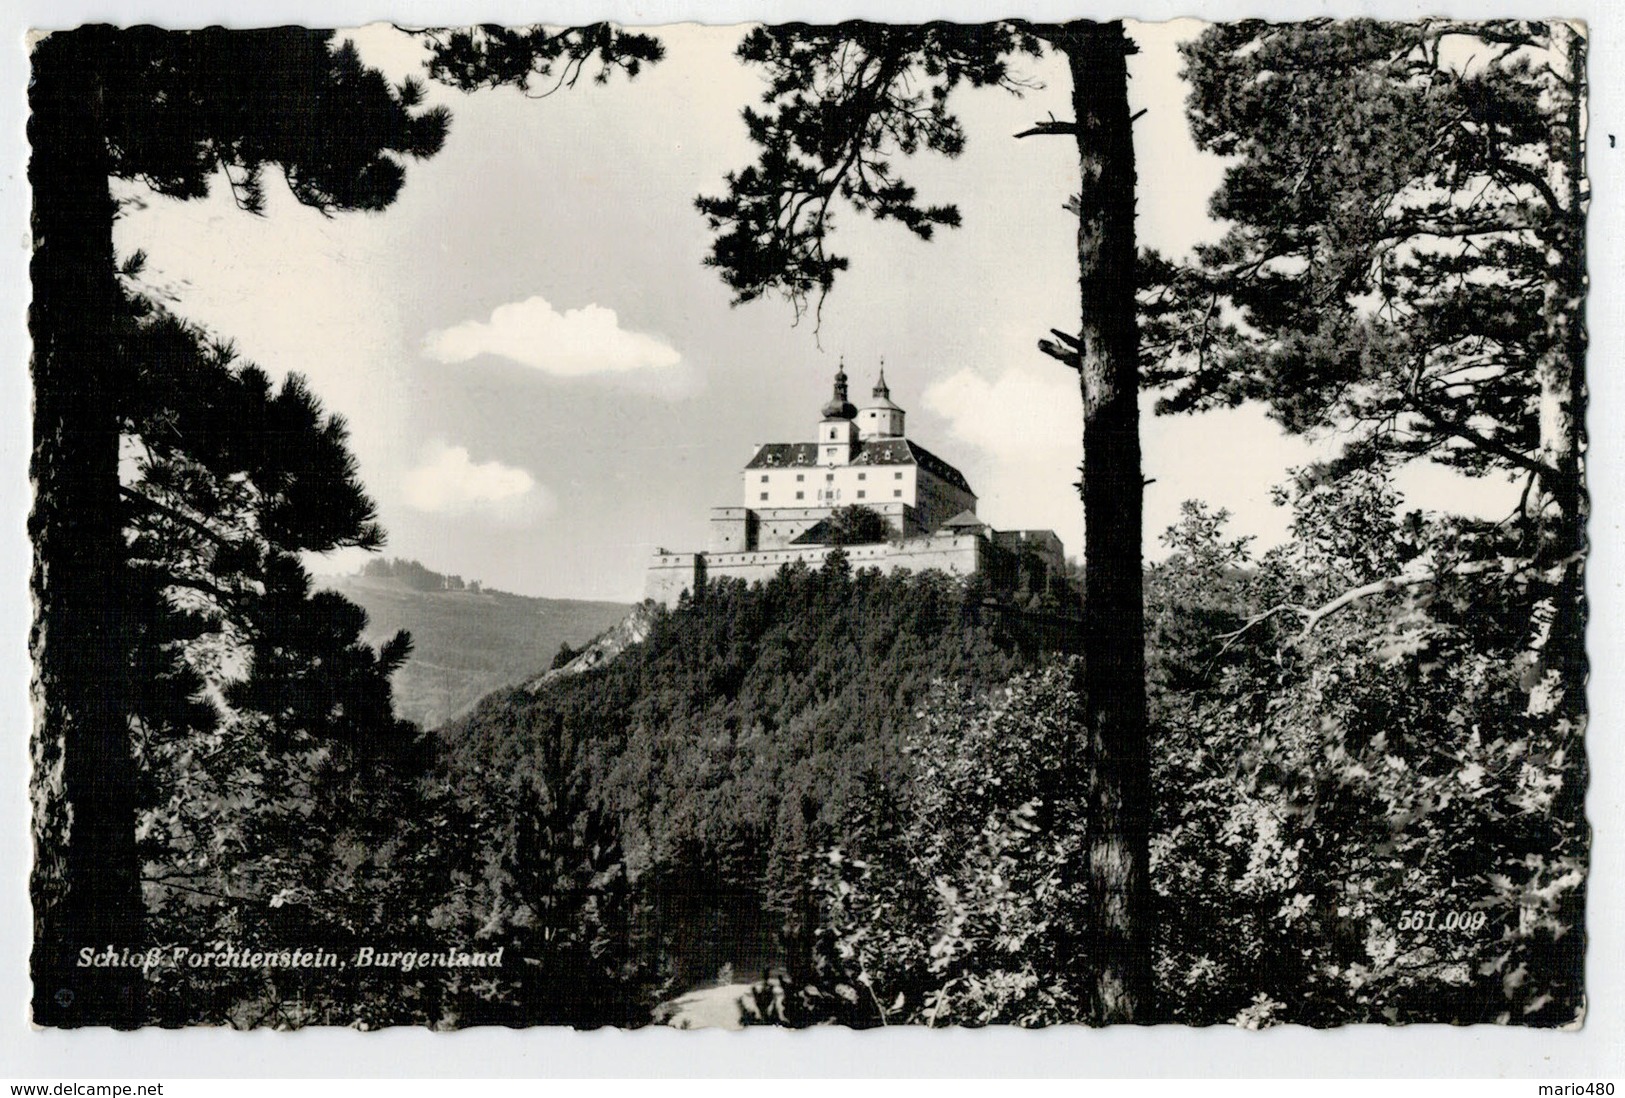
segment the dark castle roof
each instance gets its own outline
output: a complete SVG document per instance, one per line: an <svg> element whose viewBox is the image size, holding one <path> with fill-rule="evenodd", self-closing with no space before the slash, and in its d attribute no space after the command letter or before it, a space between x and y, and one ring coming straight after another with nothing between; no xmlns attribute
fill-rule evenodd
<svg viewBox="0 0 1625 1098"><path fill-rule="evenodd" d="M808 467L816 465L817 445L813 443L770 443L761 445L745 469L792 467Z"/></svg>
<svg viewBox="0 0 1625 1098"><path fill-rule="evenodd" d="M883 439L864 442L850 464L862 466L889 466L915 464L953 486L973 495L973 491L960 471L918 444L906 439ZM745 468L762 469L817 466L818 445L813 443L768 443L761 446Z"/></svg>
<svg viewBox="0 0 1625 1098"><path fill-rule="evenodd" d="M943 529L960 528L988 529L987 523L968 510L964 510L942 524Z"/></svg>

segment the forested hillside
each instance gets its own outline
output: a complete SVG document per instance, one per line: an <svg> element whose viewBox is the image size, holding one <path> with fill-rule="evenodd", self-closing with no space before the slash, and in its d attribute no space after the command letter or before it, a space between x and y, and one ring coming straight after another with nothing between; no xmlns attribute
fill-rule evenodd
<svg viewBox="0 0 1625 1098"><path fill-rule="evenodd" d="M394 679L396 709L401 716L431 729L464 712L482 696L545 669L563 644L579 647L624 617L631 607L621 603L535 598L486 589L479 584L432 571L411 560L372 561L357 575L322 578L321 584L360 606L368 616L365 638L374 645L405 628L413 639L413 652Z"/></svg>
<svg viewBox="0 0 1625 1098"><path fill-rule="evenodd" d="M717 979L759 980L764 1015L786 1024L1050 1024L1077 1019L1088 994L1071 961L1089 929L1088 892L1077 872L1085 832L1055 825L1075 813L1070 715L1078 705L1076 627L984 602L945 576L852 575L839 555L823 570L789 569L764 586L722 581L654 618L647 641L595 670L493 695L437 737L442 820L469 844L450 857L437 926L532 961L510 985L456 1001L454 1022L645 1022L657 1001ZM1410 513L1381 476L1328 485L1305 471L1282 495L1294 510L1294 540L1261 556L1224 532L1225 515L1194 504L1164 538L1173 556L1147 571L1155 797L1150 840L1156 913L1153 958L1164 1016L1191 1024L1427 1020L1445 1003L1456 1020L1560 1024L1581 1009L1584 766L1573 728L1528 713L1517 655L1529 593L1517 579L1422 585L1396 599L1330 600L1398 568L1411 543L1486 534ZM1271 607L1326 605L1306 626Z"/></svg>
<svg viewBox="0 0 1625 1098"><path fill-rule="evenodd" d="M769 908L762 953L796 904L805 856L842 840L857 799L903 781L907 770L899 746L922 701L943 680L991 688L1066 640L1057 622L967 602L963 588L942 575L853 575L840 557L819 571L796 567L753 589L737 581L712 583L701 597L657 616L647 640L598 670L554 680L536 694L517 688L495 694L441 732L443 770L470 807L571 791L618 830L627 873L639 882L648 907L641 913L656 936L680 936L733 908L749 923ZM706 957L666 956L678 984L712 976Z"/></svg>
<svg viewBox="0 0 1625 1098"><path fill-rule="evenodd" d="M717 981L756 985L763 1017L786 1024L1054 1024L1078 1019L1086 992L1071 961L1090 924L1077 855L1088 834L1055 824L1074 813L1070 715L1078 704L1076 622L995 605L943 575L854 574L839 553L822 569L788 568L765 585L723 581L650 616L646 639L592 670L494 692L463 717L362 772L326 773L328 809L300 824L277 799L231 810L259 850L293 849L226 911L260 940L320 941L342 958L375 941L504 957L499 968L223 973L201 988L161 969L154 997L166 1022L224 1019L240 1024L647 1025L662 1002ZM1584 766L1573 728L1528 715L1515 656L1529 596L1513 579L1346 602L1304 627L1270 607L1312 604L1390 568L1418 522L1379 479L1331 487L1306 478L1293 488L1294 541L1258 557L1224 533L1224 515L1193 503L1166 540L1174 555L1147 572L1155 797L1150 843L1157 914L1153 956L1164 1017L1190 1024L1426 1020L1445 1002L1456 1020L1557 1024L1575 1018L1581 1003ZM163 913L179 924L212 910L181 905Z"/></svg>

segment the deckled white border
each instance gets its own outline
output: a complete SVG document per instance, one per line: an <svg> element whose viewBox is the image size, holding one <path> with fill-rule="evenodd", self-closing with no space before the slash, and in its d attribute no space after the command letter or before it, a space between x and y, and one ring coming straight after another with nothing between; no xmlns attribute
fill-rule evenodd
<svg viewBox="0 0 1625 1098"><path fill-rule="evenodd" d="M558 0L546 5L509 0L121 0L9 0L0 11L0 367L0 1078L323 1076L401 1077L642 1075L1453 1076L1604 1078L1625 1075L1625 1012L1620 925L1625 924L1620 791L1625 692L1620 689L1622 597L1621 495L1625 485L1625 380L1617 360L1625 305L1622 180L1625 175L1624 11L1604 0L1571 0L1550 10L1517 3L1328 2L1147 0L1112 5L1023 0L993 5L960 0L691 0L659 5L623 0ZM25 175L25 30L98 21L184 26L295 23L343 27L384 20L413 25L467 22L574 23L607 18L633 24L807 20L1025 17L1053 21L1082 14L1137 19L1350 16L1557 16L1585 18L1592 28L1590 292L1590 463L1593 553L1590 564L1592 690L1590 819L1594 828L1586 1027L1578 1033L1440 1026L1247 1033L1224 1028L934 1032L919 1030L708 1033L525 1030L251 1033L205 1030L127 1034L33 1031L26 1020L31 915L25 883L31 854L26 791L28 730L27 445L30 428L26 328L29 195Z"/></svg>

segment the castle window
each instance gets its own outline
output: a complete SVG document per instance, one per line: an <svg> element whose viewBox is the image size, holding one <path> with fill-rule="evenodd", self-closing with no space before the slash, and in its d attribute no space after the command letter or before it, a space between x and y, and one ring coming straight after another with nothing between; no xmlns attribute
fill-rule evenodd
<svg viewBox="0 0 1625 1098"><path fill-rule="evenodd" d="M760 478L761 483L768 483L770 477L766 474L762 474Z"/></svg>
<svg viewBox="0 0 1625 1098"><path fill-rule="evenodd" d="M797 473L795 478L797 482L804 482L804 474Z"/></svg>
<svg viewBox="0 0 1625 1098"><path fill-rule="evenodd" d="M832 482L834 479L833 473L826 473L826 482Z"/></svg>
<svg viewBox="0 0 1625 1098"><path fill-rule="evenodd" d="M901 498L903 494L901 490L894 490L894 498Z"/></svg>
<svg viewBox="0 0 1625 1098"><path fill-rule="evenodd" d="M903 479L903 473L899 471L899 472L894 473L894 479L900 480Z"/></svg>
<svg viewBox="0 0 1625 1098"><path fill-rule="evenodd" d="M858 472L858 480L866 480L866 473L862 472Z"/></svg>
<svg viewBox="0 0 1625 1098"><path fill-rule="evenodd" d="M768 492L761 492L760 495L760 500L764 502L768 500L769 496Z"/></svg>
<svg viewBox="0 0 1625 1098"><path fill-rule="evenodd" d="M857 498L861 499L866 498L866 492L863 490L858 490L857 494Z"/></svg>
<svg viewBox="0 0 1625 1098"><path fill-rule="evenodd" d="M798 500L804 499L804 491L797 491L795 494L795 498Z"/></svg>

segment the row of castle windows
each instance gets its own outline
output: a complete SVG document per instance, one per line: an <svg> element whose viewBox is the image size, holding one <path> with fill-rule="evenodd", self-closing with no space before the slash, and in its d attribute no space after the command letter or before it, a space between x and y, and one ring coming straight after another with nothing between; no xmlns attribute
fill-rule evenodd
<svg viewBox="0 0 1625 1098"><path fill-rule="evenodd" d="M760 482L765 484L769 482L769 475L763 474L760 478ZM803 482L805 478L804 474L798 473L795 478L797 482ZM866 480L866 472L858 472L857 479L862 480ZM894 472L894 479L901 480L904 475L902 472ZM834 473L827 473L825 478L827 482L834 480Z"/></svg>
<svg viewBox="0 0 1625 1098"><path fill-rule="evenodd" d="M866 499L866 490L858 490L856 494L858 499ZM804 499L805 495L805 491L797 491L794 496L798 500ZM769 498L769 493L763 491L760 495L760 500L766 502ZM894 490L894 498L901 498L903 494L902 490Z"/></svg>
<svg viewBox="0 0 1625 1098"><path fill-rule="evenodd" d="M766 563L778 563L797 559L808 560L822 553L821 549L789 550L762 553L702 554L710 564L722 566L733 564ZM889 557L897 555L897 550L889 546L854 546L845 548L849 557ZM948 566L950 572L958 572L959 566L951 561ZM935 551L927 549L925 555L935 555ZM917 552L905 555L919 556Z"/></svg>

